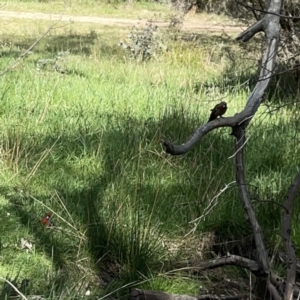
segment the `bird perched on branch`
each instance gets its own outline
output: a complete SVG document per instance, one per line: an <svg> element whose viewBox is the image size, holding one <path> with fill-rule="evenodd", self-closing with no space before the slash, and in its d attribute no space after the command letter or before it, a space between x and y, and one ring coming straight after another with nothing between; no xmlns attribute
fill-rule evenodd
<svg viewBox="0 0 300 300"><path fill-rule="evenodd" d="M220 116L224 115L227 109L227 104L226 102L222 102L218 104L211 110L211 114L210 117L208 121L209 122L216 119L218 116L222 117Z"/></svg>

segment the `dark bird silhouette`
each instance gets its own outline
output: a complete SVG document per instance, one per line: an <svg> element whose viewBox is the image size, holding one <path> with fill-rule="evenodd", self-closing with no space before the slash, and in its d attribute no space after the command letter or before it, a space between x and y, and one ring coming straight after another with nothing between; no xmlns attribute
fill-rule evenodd
<svg viewBox="0 0 300 300"><path fill-rule="evenodd" d="M226 102L222 102L218 104L211 110L211 114L210 117L208 121L209 122L216 119L218 117L224 115L227 109L227 104Z"/></svg>

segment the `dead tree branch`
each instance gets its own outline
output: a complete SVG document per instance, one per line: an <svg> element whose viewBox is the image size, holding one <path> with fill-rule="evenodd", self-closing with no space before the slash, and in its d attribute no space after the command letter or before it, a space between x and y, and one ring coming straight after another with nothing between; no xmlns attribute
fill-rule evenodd
<svg viewBox="0 0 300 300"><path fill-rule="evenodd" d="M30 47L21 54L20 55L16 60L2 71L0 72L0 76L2 76L16 66L20 60L21 61L24 57L25 58L28 53L46 36L53 28L54 30L55 25L59 23L61 19L61 18L53 24L49 26L45 32L33 43Z"/></svg>
<svg viewBox="0 0 300 300"><path fill-rule="evenodd" d="M133 289L132 288L129 298L129 300L235 300L240 299L245 297L245 295L224 296L208 295L204 295L192 297L193 296L171 294L163 292L147 290Z"/></svg>
<svg viewBox="0 0 300 300"><path fill-rule="evenodd" d="M247 187L247 183L245 178L244 161L244 147L240 146L244 144L246 138L245 135L245 130L244 126L235 129L236 142L235 146L236 154L235 158L236 166L236 178L239 194L241 198L246 214L251 225L253 230L255 243L257 252L257 261L260 267L261 275L267 275L270 270L268 256L267 252L264 245L263 237L261 228L257 220L249 195Z"/></svg>
<svg viewBox="0 0 300 300"><path fill-rule="evenodd" d="M283 14L278 14L272 13L260 8L251 6L246 3L245 3L235 0L235 1L237 4L242 6L250 10L255 12L259 12L267 14L273 14L277 15L282 19L284 19L299 20L300 18L296 16L285 15Z"/></svg>
<svg viewBox="0 0 300 300"><path fill-rule="evenodd" d="M181 145L175 145L169 141L161 141L164 147L166 152L172 155L181 155L186 153L192 149L201 139L205 135L209 132L217 128L224 127L229 127L233 128L239 125L243 124L247 126L255 114L263 100L265 92L274 73L276 55L278 48L280 35L279 30L280 12L283 0L272 0L268 9L268 13L263 18L240 34L236 39L245 42L252 38L257 33L261 31L265 32L266 38L266 48L263 55L260 74L257 84L248 98L245 108L239 113L232 117L217 119L200 126L186 143Z"/></svg>
<svg viewBox="0 0 300 300"><path fill-rule="evenodd" d="M242 147L246 140L245 131L246 125L242 125L233 129L236 139L235 147L236 153L235 159L236 165L236 179L238 187L239 194L243 204L244 209L246 213L247 218L251 225L253 231L256 249L256 257L259 268L255 275L267 277L266 282L266 287L271 295L276 300L280 300L281 298L276 288L271 281L270 270L268 255L266 248L264 243L262 230L258 221L249 196L245 175L244 164L244 147Z"/></svg>
<svg viewBox="0 0 300 300"><path fill-rule="evenodd" d="M284 299L291 299L293 295L295 283L296 272L297 264L297 260L294 247L291 238L291 221L293 205L296 195L300 188L300 171L296 176L292 185L291 186L286 198L284 205L287 209L283 211L282 230L282 238L285 249L286 255L286 287L284 297Z"/></svg>
<svg viewBox="0 0 300 300"><path fill-rule="evenodd" d="M195 263L191 262L192 266L193 264L193 269L201 270L205 270L218 268L224 266L228 266L232 265L241 267L250 270L253 274L258 275L259 270L259 266L257 262L240 256L234 255L230 255L228 256L219 258L198 263Z"/></svg>
<svg viewBox="0 0 300 300"><path fill-rule="evenodd" d="M262 57L262 62L258 80L252 92L249 96L246 104L243 110L239 113L232 117L216 119L199 127L187 142L181 145L175 145L169 141L162 141L167 153L174 155L179 155L184 154L193 148L201 139L204 135L213 130L220 127L232 127L232 135L236 137L235 150L236 176L236 180L240 197L242 201L246 216L251 225L253 231L256 248L256 258L257 262L245 261L229 258L220 259L215 262L205 265L210 268L230 264L239 265L243 267L247 267L258 276L261 276L261 282L263 286L262 294L259 296L265 297L265 289L267 289L273 299L278 300L282 298L276 285L272 280L268 256L264 243L262 230L258 222L249 196L244 166L244 146L246 142L246 129L263 101L266 90L274 73L276 56L278 49L280 37L279 27L280 16L283 0L273 0L269 2L269 7L265 16L240 34L236 39L246 43L256 34L261 31L265 33L266 41L266 47ZM287 234L290 224L286 219L285 233L284 237L289 245L287 249L291 250L289 235ZM285 295L292 295L293 289L291 292L285 291ZM294 195L292 191L288 195ZM294 186L298 186L298 181ZM300 185L300 176L299 178L299 187ZM292 279L292 270L290 274Z"/></svg>
<svg viewBox="0 0 300 300"><path fill-rule="evenodd" d="M300 171L296 176L292 185L287 195L284 205L282 224L282 238L285 250L284 260L286 265L286 280L277 278L270 270L268 255L264 243L262 230L258 222L249 196L244 166L244 146L246 142L246 129L264 99L265 92L274 74L275 62L278 49L280 36L279 32L280 28L279 23L283 0L271 0L265 16L240 34L236 39L246 42L259 32L264 32L266 39L266 47L263 54L261 67L259 78L242 111L231 117L216 119L197 128L195 132L186 143L179 145L175 145L169 141L162 141L166 152L172 155L181 155L186 153L192 149L201 139L205 135L209 132L217 128L224 127L232 127L232 135L236 137L235 150L236 176L236 180L240 197L242 201L245 212L253 230L256 249L256 261L234 256L230 256L202 263L195 268L202 269L210 269L228 265L235 265L248 269L256 275L261 276L265 289L267 289L273 299L280 299L289 300L295 297L299 296L300 289L295 283L297 260L294 247L291 238L291 219L293 206L296 195L300 188Z"/></svg>
<svg viewBox="0 0 300 300"><path fill-rule="evenodd" d="M275 286L269 281L267 284L267 287L271 295L272 295L274 300L282 300L282 298L279 294Z"/></svg>

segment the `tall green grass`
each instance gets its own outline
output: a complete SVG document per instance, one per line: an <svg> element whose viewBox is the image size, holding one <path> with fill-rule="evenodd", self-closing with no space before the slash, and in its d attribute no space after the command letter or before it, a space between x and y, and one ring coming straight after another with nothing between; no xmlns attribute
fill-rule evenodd
<svg viewBox="0 0 300 300"><path fill-rule="evenodd" d="M206 282L204 277L185 280L187 272L174 272L190 257L209 257L214 238L204 245L206 236L213 233L223 241L244 238L251 235L234 183L221 194L221 189L235 180L233 153L234 141L228 128L219 129L209 134L189 153L181 157L172 157L164 153L160 139L169 139L179 144L184 142L195 129L207 121L211 108L222 99L228 102L228 116L233 115L243 107L252 86L239 80L255 75L250 59L245 61L236 46L227 40L226 48L218 39L200 36L192 41L168 40L169 50L156 60L140 63L128 60L127 53L118 48L118 34L112 35L114 29L108 28L106 35L57 33L47 38L24 61L0 78L1 101L0 106L0 164L1 217L0 234L0 275L20 286L22 279L30 279L28 294L43 294L52 299L68 299L85 295L89 288L94 296L126 297L129 287L135 286L164 290L177 293L197 293L197 282ZM246 146L246 168L250 191L268 242L273 244L279 241L281 209L274 201L282 202L292 177L296 174L299 157L298 136L297 107L284 106L278 113L269 114L264 105L251 124L248 133L249 140ZM1 70L34 38L4 37L11 44L0 61ZM65 73L57 72L51 63L38 71L37 62L41 59L53 59L58 51L67 51L71 54L57 64L63 65ZM52 212L57 229L46 229L39 223L45 212ZM297 228L299 208L296 204L293 230L295 242L299 240ZM202 216L210 204L211 210L201 220L195 230L192 221ZM228 51L235 55L237 68L232 71ZM32 244L31 249L21 247L21 238ZM258 200L274 200L267 204ZM196 254L199 244L203 252Z"/></svg>

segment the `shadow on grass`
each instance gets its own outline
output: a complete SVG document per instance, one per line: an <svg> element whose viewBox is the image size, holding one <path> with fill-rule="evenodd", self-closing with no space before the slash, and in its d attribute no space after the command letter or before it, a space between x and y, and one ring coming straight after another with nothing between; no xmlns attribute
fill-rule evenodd
<svg viewBox="0 0 300 300"><path fill-rule="evenodd" d="M166 258L162 253L167 250L162 246L162 240L184 234L193 227L188 222L200 216L208 202L228 183L234 180L232 161L227 159L233 154L233 138L229 135L230 129L220 129L212 132L202 139L201 143L186 155L181 157L171 157L163 153L159 140L164 137L180 144L203 122L196 117L189 116L183 111L176 111L161 117L158 122L152 119L138 120L128 116L119 116L116 122L109 122L116 116L106 116L109 127L101 132L92 124L85 123L70 135L63 134L55 145L57 138L52 136L24 136L23 140L29 140L28 151L35 160L28 163L26 152L19 159L24 172L32 169L45 149L49 149L55 144L50 156L45 159L37 171L32 182L24 186L24 191L17 190L14 194L7 197L12 205L12 212L18 216L23 226L28 227L36 242L37 250L44 251L51 259L57 270L67 270L60 279L59 289L63 287L71 276L68 272L70 261L76 259L80 250L92 258L101 278L108 283L117 279L126 283L147 278L152 274L161 270L161 260ZM251 139L253 143L250 159L245 162L250 169L249 182L258 174L266 177L286 167L286 144L265 135L265 128L256 128ZM245 223L243 211L234 187L219 197L219 208L208 215L206 220L199 225L199 229L212 230L233 236L249 235L249 230ZM39 222L46 204L64 219L54 218L61 230L44 229ZM281 215L279 206L270 204L268 208L268 219L259 213L260 223L274 229L279 227ZM228 233L221 230L225 223L220 221L220 216L231 220L235 224ZM79 246L81 237L79 233L83 233L86 238L84 251ZM289 131L289 123L279 128L282 134ZM287 190L283 190L275 196L281 199ZM30 185L42 184L40 189L33 189ZM266 151L266 147L272 144L273 150ZM76 164L87 158L79 167ZM56 198L61 200L56 202L50 199ZM68 223L75 227L69 227ZM118 297L123 295L121 291Z"/></svg>
<svg viewBox="0 0 300 300"><path fill-rule="evenodd" d="M95 43L96 38L97 40L97 35L92 33L86 35L80 34L75 34L71 33L69 34L61 35L46 37L34 48L35 53L45 54L52 53L50 54L56 53L62 51L72 51L73 54L82 54L89 55L91 52L91 48ZM5 57L18 56L24 51L30 47L36 40L36 38L24 38L23 36L17 37L19 36L10 37L5 38L4 36L2 43L5 44L10 44L11 48L6 50L2 50L1 56ZM13 50L15 48L18 50Z"/></svg>
<svg viewBox="0 0 300 300"><path fill-rule="evenodd" d="M74 55L83 55L88 56L92 54L97 43L97 51L99 55L110 56L119 52L119 46L114 44L112 45L107 44L107 40L102 40L102 37L97 35L96 31L90 31L90 33L86 34L73 33L47 36L38 43L34 48L33 52L39 56L43 55L47 56L50 54L54 55L60 52L68 51ZM1 57L17 57L26 50L33 44L34 44L37 38L25 38L22 36L2 36L2 45L11 45L9 46L3 46L1 53Z"/></svg>
<svg viewBox="0 0 300 300"><path fill-rule="evenodd" d="M45 195L44 189L57 193L74 220L87 239L88 252L99 269L100 275L110 282L118 278L131 282L151 274L158 266L162 250L160 235L175 229L180 224L184 224L191 218L199 216L205 199L194 199L199 196L192 193L196 184L187 172L187 178L175 174L176 184L171 181L165 187L158 176L161 172L162 163L168 168L168 159L178 170L182 169L178 162L188 160L184 165L189 168L194 165L199 157L197 148L183 158L171 158L161 153L160 139L163 132L183 138L195 128L199 120L186 120L180 111L179 113L163 117L159 122L153 120L141 121L129 117L119 118L118 122L102 134L96 133L88 126L77 131L71 136L63 135L60 140L53 149L51 156L57 158L53 161L50 157L43 163L44 167L37 172L36 178L43 178L40 193L25 185L23 191L18 190L8 197L12 207L12 212L18 216L22 224L29 227L29 231L34 237L37 249L46 253L52 260L57 270L64 269L68 266L70 258L76 257L79 238L74 231L70 236L67 230L54 230L42 228L40 221L47 209L36 202L38 200L60 214L70 222L71 221L61 207L51 200L51 193ZM67 158L71 155L79 159L83 156L102 160L101 173L89 171L89 166L83 166L82 171L73 169ZM56 139L52 137L30 136L33 150L31 154L34 158L53 145ZM223 137L214 139L214 147L227 149L229 140ZM219 151L209 156L216 158L209 167L217 169L223 159L218 158ZM51 173L57 173L58 169L65 173L54 183L47 180L47 176L52 177ZM201 147L212 149L212 140L206 139ZM54 220L58 226L68 226L61 220L54 216ZM100 155L95 157L99 143L103 144ZM60 279L67 281L69 276L68 272ZM30 170L36 162L27 163ZM25 153L20 159L20 163L27 158ZM69 153L64 154L61 149L69 149ZM79 141L84 140L84 149ZM202 177L199 169L196 176ZM201 159L202 165L207 160ZM186 207L189 212L185 215Z"/></svg>

